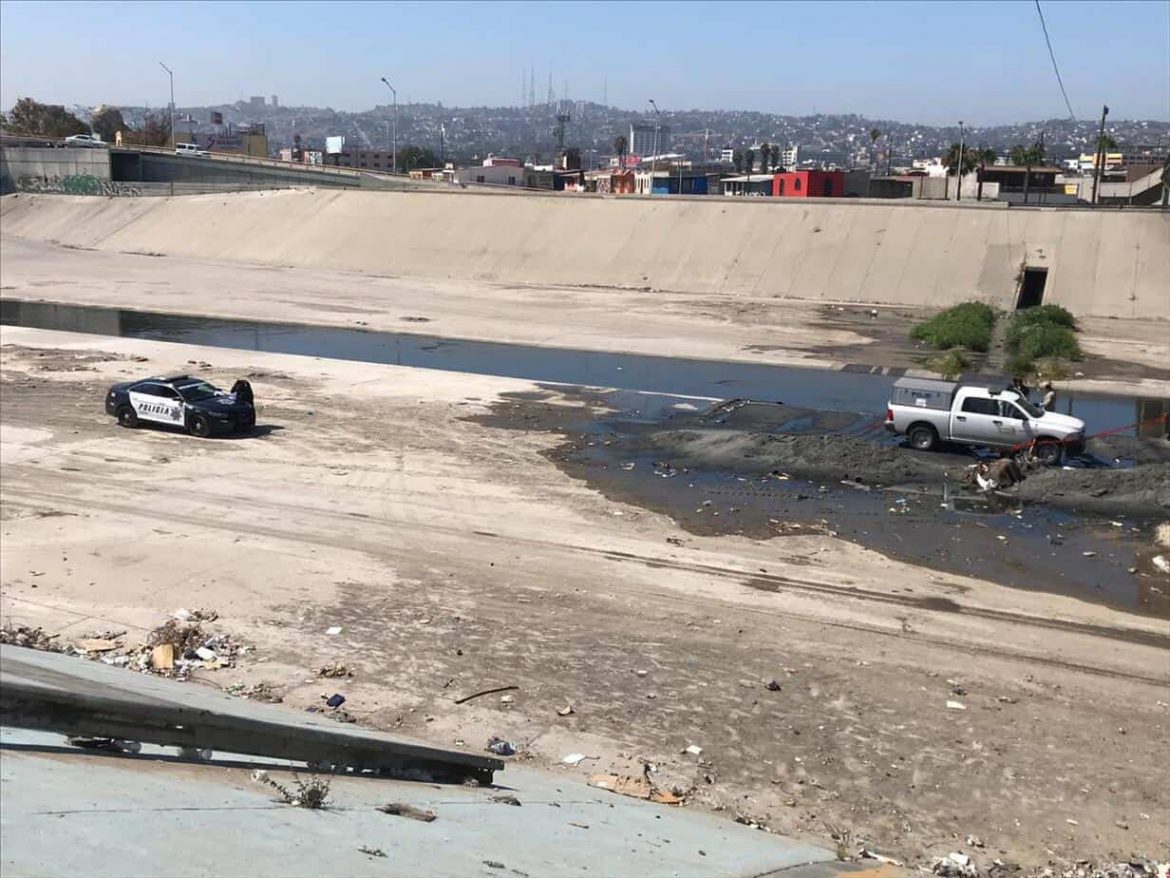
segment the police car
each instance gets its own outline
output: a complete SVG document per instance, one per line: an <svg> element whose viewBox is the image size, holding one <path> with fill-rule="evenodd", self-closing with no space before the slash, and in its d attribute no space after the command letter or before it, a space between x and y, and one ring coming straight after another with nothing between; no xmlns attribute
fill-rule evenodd
<svg viewBox="0 0 1170 878"><path fill-rule="evenodd" d="M116 417L120 426L132 428L144 422L183 427L194 436L205 437L215 434L251 430L255 424L255 413L251 388L247 381L237 381L230 394L197 377L180 375L166 378L157 377L111 385L105 400L106 413Z"/></svg>

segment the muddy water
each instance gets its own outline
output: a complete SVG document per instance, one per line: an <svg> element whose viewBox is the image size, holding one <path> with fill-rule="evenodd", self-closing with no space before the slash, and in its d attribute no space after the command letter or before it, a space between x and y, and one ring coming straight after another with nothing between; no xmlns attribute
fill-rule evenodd
<svg viewBox="0 0 1170 878"><path fill-rule="evenodd" d="M525 396L500 405L494 413L478 420L498 427L557 430L565 436L564 444L547 455L569 475L583 480L608 497L668 515L686 532L704 536L733 535L775 540L781 557L785 535L829 533L874 549L894 558L941 571L970 575L1012 587L1063 594L1170 618L1170 581L1158 575L1150 562L1153 527L1158 518L1113 510L1107 515L1084 514L1010 496L985 497L960 484L957 476L974 458L962 449L925 455L892 445L869 419L846 413L802 411L770 417L776 434L824 434L829 447L856 440L843 454L835 450L820 463L803 458L799 472L784 472L748 455L731 460L709 450L684 452L671 447L671 436L714 436L742 432L725 405L708 412L694 411L694 401L665 397L642 397L639 418L628 414L636 400L626 397L615 401L606 394L584 394L577 398L595 407L622 410L597 417Z"/></svg>
<svg viewBox="0 0 1170 878"><path fill-rule="evenodd" d="M671 357L661 357L463 340L416 334L212 318L106 308L55 304L7 298L0 300L0 323L24 326L259 351L305 355L519 378L552 383L634 390L718 400L737 397L819 409L884 414L891 386L901 370L847 369L841 371ZM1091 394L1063 394L1059 409L1085 419L1090 433L1137 422L1144 399Z"/></svg>

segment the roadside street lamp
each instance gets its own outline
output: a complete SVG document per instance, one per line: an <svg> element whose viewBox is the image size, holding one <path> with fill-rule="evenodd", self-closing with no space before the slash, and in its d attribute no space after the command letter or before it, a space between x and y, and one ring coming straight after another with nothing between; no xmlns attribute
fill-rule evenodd
<svg viewBox="0 0 1170 878"><path fill-rule="evenodd" d="M170 117L170 146L173 151L175 148L175 107L173 83L173 71L160 61L160 65L168 74L170 82L170 103L169 107Z"/></svg>
<svg viewBox="0 0 1170 878"><path fill-rule="evenodd" d="M650 185L648 194L653 194L654 174L656 170L659 139L660 119L660 112L654 99L649 99L649 102L653 108L655 113L655 124L652 155L652 164L650 174Z"/></svg>
<svg viewBox="0 0 1170 878"><path fill-rule="evenodd" d="M961 201L961 190L963 174L964 156L964 124L962 120L959 120L959 130L960 134L957 170L957 181L956 202Z"/></svg>
<svg viewBox="0 0 1170 878"><path fill-rule="evenodd" d="M385 84L392 94L393 114L392 162L393 173L397 174L397 151L396 147L397 125L397 110L396 91L388 81L386 77L381 77L381 81Z"/></svg>

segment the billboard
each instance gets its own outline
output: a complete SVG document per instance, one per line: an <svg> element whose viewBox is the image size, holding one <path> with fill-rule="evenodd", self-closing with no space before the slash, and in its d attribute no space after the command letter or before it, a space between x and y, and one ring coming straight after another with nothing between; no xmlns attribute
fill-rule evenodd
<svg viewBox="0 0 1170 878"><path fill-rule="evenodd" d="M245 152L245 142L244 135L236 133L195 133L193 138L200 148L210 151L223 152Z"/></svg>
<svg viewBox="0 0 1170 878"><path fill-rule="evenodd" d="M326 153L332 155L339 154L343 151L345 140L344 136L332 136L326 138Z"/></svg>

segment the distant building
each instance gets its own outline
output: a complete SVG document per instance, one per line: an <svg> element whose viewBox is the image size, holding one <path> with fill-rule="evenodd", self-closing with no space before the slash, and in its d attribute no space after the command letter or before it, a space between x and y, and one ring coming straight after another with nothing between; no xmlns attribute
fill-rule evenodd
<svg viewBox="0 0 1170 878"><path fill-rule="evenodd" d="M517 159L490 156L480 164L456 170L454 176L455 182L466 185L473 184L519 186L525 186L525 173L522 163Z"/></svg>
<svg viewBox="0 0 1170 878"><path fill-rule="evenodd" d="M265 105L265 100L264 96L251 96L249 103L249 107L254 110L264 109Z"/></svg>
<svg viewBox="0 0 1170 878"><path fill-rule="evenodd" d="M755 196L772 196L774 174L750 174L725 177L721 180L722 195L739 196L746 195Z"/></svg>
<svg viewBox="0 0 1170 878"><path fill-rule="evenodd" d="M663 195L668 194L698 195L721 194L720 174L701 170L675 168L670 170L648 171L640 171L635 174L635 191L639 194Z"/></svg>
<svg viewBox="0 0 1170 878"><path fill-rule="evenodd" d="M648 156L669 151L671 143L671 131L670 126L639 123L630 123L627 149L630 154Z"/></svg>
<svg viewBox="0 0 1170 878"><path fill-rule="evenodd" d="M800 170L774 174L772 194L776 197L793 198L828 197L845 197L845 173L840 171Z"/></svg>
<svg viewBox="0 0 1170 878"><path fill-rule="evenodd" d="M279 106L278 96L274 94L271 97L271 108L278 108Z"/></svg>
<svg viewBox="0 0 1170 878"><path fill-rule="evenodd" d="M379 149L360 149L348 147L343 147L341 151L330 155L330 164L343 167L391 171L393 167L393 154L391 150Z"/></svg>
<svg viewBox="0 0 1170 878"><path fill-rule="evenodd" d="M1063 185L1058 187L1056 182L1057 176L1063 174L1060 167L1035 166L1030 169L1023 166L991 166L978 170L974 176L985 184L998 184L998 200L1021 203L1023 199L1025 177L1030 202L1036 203L1053 202L1063 202L1067 199L1075 200L1075 196L1066 195Z"/></svg>
<svg viewBox="0 0 1170 878"><path fill-rule="evenodd" d="M720 156L720 161L725 164L734 164L735 149L732 147L725 147L721 149Z"/></svg>

